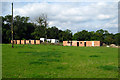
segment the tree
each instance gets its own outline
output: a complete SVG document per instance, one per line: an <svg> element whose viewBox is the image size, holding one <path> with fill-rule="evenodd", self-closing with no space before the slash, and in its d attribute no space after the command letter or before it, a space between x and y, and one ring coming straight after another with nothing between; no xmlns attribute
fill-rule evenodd
<svg viewBox="0 0 120 80"><path fill-rule="evenodd" d="M90 31L92 32L89 32L90 40L96 40L95 32L94 31Z"/></svg>
<svg viewBox="0 0 120 80"><path fill-rule="evenodd" d="M85 30L80 31L76 33L73 36L71 30L68 29L63 31L64 30L59 30L56 26L50 27L48 27L47 16L44 14L42 14L37 21L40 24L38 25L31 22L27 22L29 21L29 17L20 16L18 15L14 17L14 39L39 39L41 37L46 37L46 34L48 38L52 38L59 39L61 43L64 40L73 40L71 39L75 40L82 41L98 40L107 44L113 44L120 45L120 33L118 33L114 34L110 33L106 30L101 29L96 31L96 32L93 31L89 32ZM1 16L0 17L3 20L1 21L2 27L2 42L5 43L10 43L11 37L11 24L12 16L10 15L6 15L5 17Z"/></svg>
<svg viewBox="0 0 120 80"><path fill-rule="evenodd" d="M72 34L71 30L67 29L61 33L63 41L64 40L71 40L72 38Z"/></svg>
<svg viewBox="0 0 120 80"><path fill-rule="evenodd" d="M116 33L115 36L115 41L116 45L120 45L120 33Z"/></svg>
<svg viewBox="0 0 120 80"><path fill-rule="evenodd" d="M75 33L73 39L81 41L84 41L87 40L85 41L90 40L90 36L88 32L89 31L83 30L82 31Z"/></svg>
<svg viewBox="0 0 120 80"><path fill-rule="evenodd" d="M96 38L96 40L102 41L103 43L104 39L104 37L103 33L104 35L104 30L102 29L98 30L97 30L95 34Z"/></svg>
<svg viewBox="0 0 120 80"><path fill-rule="evenodd" d="M1 16L2 20L2 42L5 43L9 43L11 39L11 24L12 16L11 15L7 15L4 17Z"/></svg>
<svg viewBox="0 0 120 80"><path fill-rule="evenodd" d="M112 34L110 34L106 36L104 40L105 43L109 45L114 43L114 35Z"/></svg>
<svg viewBox="0 0 120 80"><path fill-rule="evenodd" d="M41 37L45 37L44 26L41 26L37 25L39 26L36 25L33 33L30 34L35 38L33 39L40 39L40 37L43 38Z"/></svg>
<svg viewBox="0 0 120 80"><path fill-rule="evenodd" d="M44 32L46 39L47 37L47 26L48 28L47 16L46 14L41 14L37 20L36 20L39 24L40 27L43 27Z"/></svg>
<svg viewBox="0 0 120 80"><path fill-rule="evenodd" d="M13 22L14 28L14 39L31 39L32 37L30 34L34 31L34 27L32 23L28 23L29 17L22 17L18 15L14 17L14 24ZM5 15L7 16L1 18L3 19L2 22L2 39L3 43L10 43L11 39L11 24L12 16L10 15Z"/></svg>
<svg viewBox="0 0 120 80"><path fill-rule="evenodd" d="M59 29L54 26L52 27L47 29L47 37L51 39L59 39Z"/></svg>
<svg viewBox="0 0 120 80"><path fill-rule="evenodd" d="M28 23L29 17L22 17L18 15L19 16L15 16L14 19L14 39L31 39L32 38L30 34L34 31L34 27L32 23Z"/></svg>

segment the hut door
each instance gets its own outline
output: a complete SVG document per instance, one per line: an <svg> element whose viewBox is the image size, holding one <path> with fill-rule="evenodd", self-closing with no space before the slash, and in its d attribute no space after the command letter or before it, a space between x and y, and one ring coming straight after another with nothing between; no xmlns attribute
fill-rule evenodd
<svg viewBox="0 0 120 80"><path fill-rule="evenodd" d="M94 41L92 41L92 46L94 46Z"/></svg>
<svg viewBox="0 0 120 80"><path fill-rule="evenodd" d="M31 40L29 40L29 44L31 44Z"/></svg>
<svg viewBox="0 0 120 80"><path fill-rule="evenodd" d="M84 46L86 47L86 42L84 42Z"/></svg>
<svg viewBox="0 0 120 80"><path fill-rule="evenodd" d="M77 46L79 46L79 42L77 42Z"/></svg>

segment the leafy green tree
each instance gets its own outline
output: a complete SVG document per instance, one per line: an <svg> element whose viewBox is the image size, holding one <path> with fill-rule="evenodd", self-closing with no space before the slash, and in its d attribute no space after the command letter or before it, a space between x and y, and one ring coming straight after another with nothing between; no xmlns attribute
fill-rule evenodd
<svg viewBox="0 0 120 80"><path fill-rule="evenodd" d="M82 31L75 33L73 39L83 41L87 40L85 41L90 40L90 34L87 32L89 31L83 30Z"/></svg>
<svg viewBox="0 0 120 80"><path fill-rule="evenodd" d="M72 34L71 30L67 29L66 30L62 32L63 40L72 40Z"/></svg>
<svg viewBox="0 0 120 80"><path fill-rule="evenodd" d="M54 26L52 27L47 29L47 37L51 39L59 39L59 29Z"/></svg>
<svg viewBox="0 0 120 80"><path fill-rule="evenodd" d="M104 42L109 45L114 43L114 35L113 34L109 34L105 37Z"/></svg>
<svg viewBox="0 0 120 80"><path fill-rule="evenodd" d="M101 29L96 31L96 32L93 31L89 32L85 30L80 31L76 33L73 36L71 30L68 29L64 31L60 30L55 26L51 27L48 27L47 16L43 14L44 15L41 15L37 21L39 25L37 25L31 22L27 22L29 21L29 17L20 16L18 15L14 17L14 39L39 39L41 37L53 38L58 39L62 42L64 40L76 40L83 41L98 40L104 43L109 44L113 44L120 45L120 33L118 33L114 34L110 33L106 30ZM11 27L12 17L13 16L9 15L4 16L6 17L0 16L0 19L2 19L2 23L1 21L2 27L2 42L5 43L10 43L11 37Z"/></svg>
<svg viewBox="0 0 120 80"><path fill-rule="evenodd" d="M34 27L32 23L28 23L29 17L22 17L18 15L19 16L15 16L14 21L14 39L31 39L32 38L30 34L34 31Z"/></svg>
<svg viewBox="0 0 120 80"><path fill-rule="evenodd" d="M102 41L103 43L104 39L104 37L103 33L104 35L104 30L102 29L98 30L97 30L95 34L96 38L96 40Z"/></svg>
<svg viewBox="0 0 120 80"><path fill-rule="evenodd" d="M120 33L116 33L115 36L115 41L116 45L120 45Z"/></svg>
<svg viewBox="0 0 120 80"><path fill-rule="evenodd" d="M95 32L94 31L90 31L92 32L89 32L90 39L88 40L96 40Z"/></svg>
<svg viewBox="0 0 120 80"><path fill-rule="evenodd" d="M35 26L35 29L33 33L30 34L35 38L33 39L37 39L44 38L45 37L45 33L44 26Z"/></svg>
<svg viewBox="0 0 120 80"><path fill-rule="evenodd" d="M47 31L48 23L47 19L48 19L46 14L41 14L37 20L36 20L38 23L40 27L42 27L43 30L46 38L47 38Z"/></svg>
<svg viewBox="0 0 120 80"><path fill-rule="evenodd" d="M12 16L8 15L7 15L4 17L1 16L2 20L2 42L5 43L9 43L11 39L11 22Z"/></svg>

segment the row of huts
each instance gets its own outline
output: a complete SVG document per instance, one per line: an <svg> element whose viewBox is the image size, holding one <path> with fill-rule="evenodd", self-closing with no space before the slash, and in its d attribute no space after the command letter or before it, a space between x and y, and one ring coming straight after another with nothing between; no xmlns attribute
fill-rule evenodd
<svg viewBox="0 0 120 80"><path fill-rule="evenodd" d="M52 43L59 43L59 40L57 39L52 39L40 38L40 41L45 42L46 41Z"/></svg>
<svg viewBox="0 0 120 80"><path fill-rule="evenodd" d="M86 46L84 47L88 46L86 47L91 47L94 46L92 47L99 46L100 46L100 41L63 41L63 46Z"/></svg>
<svg viewBox="0 0 120 80"><path fill-rule="evenodd" d="M50 39L40 38L40 40L13 40L13 43L11 39L11 43L18 44L40 44L42 42L46 42L44 41L51 43L55 43L55 44L59 43L59 40L55 39Z"/></svg>
<svg viewBox="0 0 120 80"><path fill-rule="evenodd" d="M102 45L100 43L100 41L63 41L63 46L84 46L82 47L86 46L84 47L88 46L86 47L92 47L93 45L93 47ZM18 44L40 44L41 42L45 42L41 40L13 40L13 43L11 39L11 43Z"/></svg>
<svg viewBox="0 0 120 80"><path fill-rule="evenodd" d="M12 41L11 39L11 43L18 44L40 44L42 42L39 40L14 40Z"/></svg>

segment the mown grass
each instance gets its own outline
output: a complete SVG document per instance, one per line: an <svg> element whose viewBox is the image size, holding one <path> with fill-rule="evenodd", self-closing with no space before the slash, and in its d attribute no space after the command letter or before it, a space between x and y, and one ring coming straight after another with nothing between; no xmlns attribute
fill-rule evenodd
<svg viewBox="0 0 120 80"><path fill-rule="evenodd" d="M2 47L2 77L5 78L117 78L118 76L118 49L116 48L98 47L70 47L64 46L46 45L14 45L14 48L11 48L11 44L3 44Z"/></svg>
<svg viewBox="0 0 120 80"><path fill-rule="evenodd" d="M2 44L0 44L0 79L2 79Z"/></svg>

